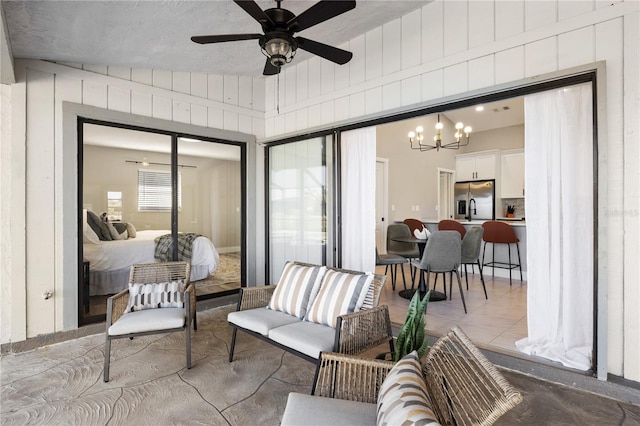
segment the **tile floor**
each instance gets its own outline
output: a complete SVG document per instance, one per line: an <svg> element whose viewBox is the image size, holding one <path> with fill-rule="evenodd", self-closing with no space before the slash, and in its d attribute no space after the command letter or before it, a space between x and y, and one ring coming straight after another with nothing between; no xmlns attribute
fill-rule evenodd
<svg viewBox="0 0 640 426"><path fill-rule="evenodd" d="M467 292L463 275L461 279L468 313L465 314L454 274L453 300L430 302L427 308L426 328L428 333L435 336L441 335L457 324L480 347L518 356L526 356L518 351L514 342L527 336L527 285L515 278L511 287L507 278L491 277L491 270L487 269L484 275L488 298L485 299L481 281L476 267L476 274L469 273L469 288ZM402 277L399 270L396 291L392 290L390 272L379 303L389 305L391 322L399 327L404 321L409 301L399 296L398 291L403 289ZM407 279L407 287L411 287L408 264L405 268L405 275ZM438 277L437 290L442 291L442 275ZM384 274L384 267L377 267L376 273ZM434 278L432 273L430 287L432 289ZM449 280L447 275L447 295L449 291Z"/></svg>

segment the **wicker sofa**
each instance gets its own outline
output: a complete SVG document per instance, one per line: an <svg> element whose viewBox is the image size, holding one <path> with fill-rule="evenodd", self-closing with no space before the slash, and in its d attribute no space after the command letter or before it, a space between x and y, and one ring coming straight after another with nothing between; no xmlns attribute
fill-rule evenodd
<svg viewBox="0 0 640 426"><path fill-rule="evenodd" d="M418 405L415 400L406 401L401 398L408 395L415 395L414 389L406 386L408 381L413 385L420 380L426 390L425 399L436 422L447 425L491 425L502 415L523 400L521 394L511 386L459 328L455 327L433 345L421 363L415 358L418 369L407 380L406 369L402 368L403 382L392 371L394 364L388 361L366 359L334 353L322 353L317 369L312 395L290 393L281 425L343 425L414 424L415 419L402 418ZM394 408L407 407L407 412L400 411L392 421L381 420L380 413L384 406L378 393L383 394L389 389L402 387L402 397L394 395L391 404ZM423 420L420 424L431 424Z"/></svg>
<svg viewBox="0 0 640 426"><path fill-rule="evenodd" d="M236 311L229 313L228 322L233 328L229 358L229 362L233 361L236 342L237 330L242 331L279 347L302 358L315 363L318 359L321 352L325 351L349 354L356 354L387 342L393 352L393 342L391 325L387 306L378 306L379 296L387 276L369 274L372 278L362 310L337 316L334 327L309 321L302 318L267 307L272 299L277 286L273 285L240 289ZM294 266L322 268L322 275L331 271L360 277L366 275L362 272L312 265L299 262L291 262Z"/></svg>

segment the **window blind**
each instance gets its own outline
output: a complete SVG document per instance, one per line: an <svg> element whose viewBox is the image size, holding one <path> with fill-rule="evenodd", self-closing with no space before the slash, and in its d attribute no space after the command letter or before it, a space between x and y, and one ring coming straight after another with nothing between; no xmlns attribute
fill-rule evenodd
<svg viewBox="0 0 640 426"><path fill-rule="evenodd" d="M172 203L172 188L171 173L168 171L138 169L138 211L170 211ZM178 173L178 208L181 209L181 177Z"/></svg>

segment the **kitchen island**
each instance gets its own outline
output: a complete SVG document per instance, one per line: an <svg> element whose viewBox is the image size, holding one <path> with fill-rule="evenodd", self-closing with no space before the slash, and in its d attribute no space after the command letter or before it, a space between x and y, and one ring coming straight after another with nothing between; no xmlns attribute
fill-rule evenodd
<svg viewBox="0 0 640 426"><path fill-rule="evenodd" d="M526 222L521 220L501 220L498 217L498 221L502 221L512 226L519 241L519 247L522 266L523 280L526 281L527 277L527 258L526 235ZM507 245L498 245L495 251L497 262L507 262L508 258ZM468 221L458 221L467 229L476 226L481 226L486 220L474 220ZM424 220L423 222L430 232L438 231L438 220ZM509 278L509 270L505 269L495 268L495 276ZM487 244L486 255L484 262L492 262L492 244ZM519 284L519 268L512 269L513 285ZM512 262L517 262L517 253L516 248L512 245L511 250ZM492 276L492 267L487 267L483 270L485 278ZM483 241L479 259L483 262L484 241Z"/></svg>

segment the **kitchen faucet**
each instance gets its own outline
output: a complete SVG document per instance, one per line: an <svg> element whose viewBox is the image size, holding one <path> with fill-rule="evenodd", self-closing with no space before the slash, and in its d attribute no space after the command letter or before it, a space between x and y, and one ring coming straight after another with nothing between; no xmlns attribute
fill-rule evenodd
<svg viewBox="0 0 640 426"><path fill-rule="evenodd" d="M476 200L473 198L472 197L469 201L469 214L467 218L470 222L472 219L472 214L476 214L477 216ZM472 208L472 204L473 202L473 206Z"/></svg>

